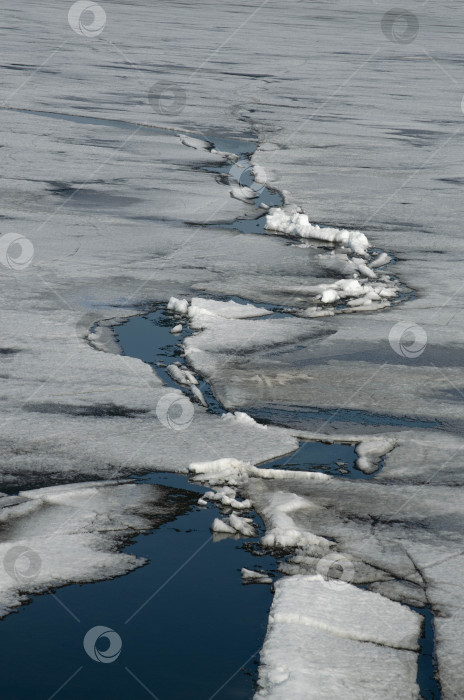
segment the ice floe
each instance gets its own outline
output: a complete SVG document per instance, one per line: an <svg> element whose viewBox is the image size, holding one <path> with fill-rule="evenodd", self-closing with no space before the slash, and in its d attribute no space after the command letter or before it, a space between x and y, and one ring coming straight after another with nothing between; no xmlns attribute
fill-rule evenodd
<svg viewBox="0 0 464 700"><path fill-rule="evenodd" d="M261 666L259 672L259 689L255 697L282 700L293 698L333 699L340 696L349 700L389 700L393 697L403 700L417 700L419 695L416 683L417 641L420 629L420 616L400 604L392 602L377 594L360 590L350 585L338 589L330 588L318 577L294 576L277 581L275 585L275 594L269 619L269 628L261 655Z"/></svg>
<svg viewBox="0 0 464 700"><path fill-rule="evenodd" d="M16 497L0 496L0 518L5 536L0 544L0 618L27 600L27 596L70 583L96 581L124 574L146 563L144 559L118 551L127 537L152 528L155 522L175 516L180 507L180 501L175 505L166 501L167 490L155 486L111 481L100 481L42 488L20 492Z"/></svg>

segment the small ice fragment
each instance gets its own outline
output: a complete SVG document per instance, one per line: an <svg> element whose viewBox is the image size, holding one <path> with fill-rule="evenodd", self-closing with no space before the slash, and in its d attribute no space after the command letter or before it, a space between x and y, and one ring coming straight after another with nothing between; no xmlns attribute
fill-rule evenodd
<svg viewBox="0 0 464 700"><path fill-rule="evenodd" d="M229 525L224 521L218 518L215 518L210 528L213 532L218 533L230 534L235 535L236 533L235 529Z"/></svg>
<svg viewBox="0 0 464 700"><path fill-rule="evenodd" d="M362 275L371 279L372 279L376 278L376 274L368 265L359 263L357 266L357 268L361 275Z"/></svg>
<svg viewBox="0 0 464 700"><path fill-rule="evenodd" d="M339 294L333 289L327 289L322 293L321 298L321 302L325 304L333 303L339 300Z"/></svg>
<svg viewBox="0 0 464 700"><path fill-rule="evenodd" d="M178 367L174 364L170 364L166 370L170 377L176 382L185 385L190 385L190 381L188 377L187 378L187 373L184 372Z"/></svg>
<svg viewBox="0 0 464 700"><path fill-rule="evenodd" d="M183 328L182 324L177 324L172 328L170 332L173 334L177 334L182 332Z"/></svg>
<svg viewBox="0 0 464 700"><path fill-rule="evenodd" d="M381 267L389 263L392 259L386 252L382 252L370 263L370 267L373 268Z"/></svg>
<svg viewBox="0 0 464 700"><path fill-rule="evenodd" d="M181 143L197 150L207 150L211 148L213 144L209 141L196 138L184 135L179 136Z"/></svg>
<svg viewBox="0 0 464 700"><path fill-rule="evenodd" d="M205 407L207 407L207 403L201 391L198 387L193 384L192 383L190 387L194 397L199 403Z"/></svg>
<svg viewBox="0 0 464 700"><path fill-rule="evenodd" d="M237 412L224 414L220 417L222 421L230 423L235 423L240 424L244 426L249 426L258 427L264 430L267 430L267 426L256 422L253 418L244 412L236 411Z"/></svg>
<svg viewBox="0 0 464 700"><path fill-rule="evenodd" d="M253 168L253 173L255 181L260 184L265 184L267 181L267 175L263 167L258 165L254 165Z"/></svg>
<svg viewBox="0 0 464 700"><path fill-rule="evenodd" d="M251 523L253 522L248 518L244 518L233 513L229 516L229 523L232 528L237 532L247 537L251 537L256 536L256 531L255 527Z"/></svg>
<svg viewBox="0 0 464 700"><path fill-rule="evenodd" d="M167 307L168 309L183 315L187 314L188 310L189 302L185 299L178 299L173 296L169 300Z"/></svg>
<svg viewBox="0 0 464 700"><path fill-rule="evenodd" d="M269 584L273 582L273 579L263 572L258 572L254 571L244 568L241 569L242 582L246 584L252 583L263 584Z"/></svg>

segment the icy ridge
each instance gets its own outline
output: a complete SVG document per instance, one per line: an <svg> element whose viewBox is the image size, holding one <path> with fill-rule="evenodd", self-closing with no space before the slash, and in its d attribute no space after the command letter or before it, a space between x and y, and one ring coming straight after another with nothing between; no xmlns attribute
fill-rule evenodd
<svg viewBox="0 0 464 700"><path fill-rule="evenodd" d="M347 275L335 282L305 287L304 292L314 296L319 305L309 307L301 314L308 317L331 315L337 312L349 313L353 312L378 310L391 305L391 301L399 296L401 288L399 281L379 270L393 260L387 253L373 254L369 253L370 243L365 234L359 231L351 231L330 227L322 227L309 222L308 215L293 206L271 208L266 215L265 229L272 233L281 233L298 238L324 241L338 247L340 251L332 251L327 255L318 255L320 263L332 272Z"/></svg>

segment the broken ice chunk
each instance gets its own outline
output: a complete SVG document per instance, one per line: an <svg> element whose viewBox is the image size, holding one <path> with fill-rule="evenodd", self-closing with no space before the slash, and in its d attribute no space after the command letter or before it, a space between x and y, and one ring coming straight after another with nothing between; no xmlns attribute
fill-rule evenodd
<svg viewBox="0 0 464 700"><path fill-rule="evenodd" d="M263 584L269 584L273 582L273 579L263 572L258 572L250 570L246 568L242 568L241 571L242 583L248 584L252 583Z"/></svg>
<svg viewBox="0 0 464 700"><path fill-rule="evenodd" d="M186 299L179 299L173 296L169 300L167 307L167 309L183 315L187 315L189 304Z"/></svg>

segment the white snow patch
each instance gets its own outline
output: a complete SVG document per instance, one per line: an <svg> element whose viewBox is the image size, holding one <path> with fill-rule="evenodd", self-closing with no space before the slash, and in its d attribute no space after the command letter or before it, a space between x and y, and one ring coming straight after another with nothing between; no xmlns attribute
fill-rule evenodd
<svg viewBox="0 0 464 700"><path fill-rule="evenodd" d="M249 303L245 304L241 304L231 300L226 302L211 299L193 298L188 312L194 328L198 329L202 329L206 328L219 318L226 319L244 319L270 315L273 311L263 308L257 307Z"/></svg>
<svg viewBox="0 0 464 700"><path fill-rule="evenodd" d="M340 299L340 297L338 293L333 289L327 289L322 293L321 297L321 301L323 304L334 303Z"/></svg>
<svg viewBox="0 0 464 700"><path fill-rule="evenodd" d="M167 307L168 310L171 310L182 315L186 315L188 311L189 306L189 302L185 299L179 299L173 296L169 300Z"/></svg>
<svg viewBox="0 0 464 700"><path fill-rule="evenodd" d="M232 422L240 425L258 427L264 430L267 430L267 426L259 423L245 412L236 411L233 413L226 413L221 416L221 420L228 423Z"/></svg>
<svg viewBox="0 0 464 700"><path fill-rule="evenodd" d="M384 437L374 437L365 439L356 446L355 450L358 456L356 463L357 468L366 473L374 473L378 467L378 463L383 456L394 448L397 442L394 438Z"/></svg>
<svg viewBox="0 0 464 700"><path fill-rule="evenodd" d="M267 180L268 180L267 175L265 170L262 166L258 165L253 165L252 169L255 181L260 184L266 184Z"/></svg>
<svg viewBox="0 0 464 700"><path fill-rule="evenodd" d="M219 488L215 491L208 491L202 497L205 502L207 501L218 502L222 505L237 510L247 510L251 509L252 505L251 501L247 499L242 501L239 501L236 496L236 489L226 486Z"/></svg>
<svg viewBox="0 0 464 700"><path fill-rule="evenodd" d="M237 486L242 484L248 479L248 471L249 465L239 460L232 458L223 458L209 462L191 463L189 466L189 471L197 481L201 481L206 482L212 485L222 484L226 484L230 486Z"/></svg>
<svg viewBox="0 0 464 700"><path fill-rule="evenodd" d="M248 469L248 473L250 477L255 477L267 479L293 480L318 482L319 483L329 481L333 478L331 475L323 472L299 471L287 469L280 469L257 467L253 466Z"/></svg>
<svg viewBox="0 0 464 700"><path fill-rule="evenodd" d="M312 238L338 244L349 248L359 255L365 256L370 243L364 233L357 231L351 231L329 227L325 228L310 223L307 215L299 212L288 213L282 208L276 207L271 209L269 214L266 215L266 223L265 227L267 230L276 231L303 238Z"/></svg>

